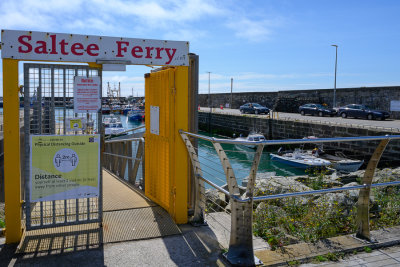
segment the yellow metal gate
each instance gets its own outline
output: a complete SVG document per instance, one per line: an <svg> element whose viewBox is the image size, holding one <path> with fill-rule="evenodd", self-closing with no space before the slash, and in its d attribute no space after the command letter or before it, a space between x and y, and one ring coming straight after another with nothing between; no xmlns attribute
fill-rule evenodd
<svg viewBox="0 0 400 267"><path fill-rule="evenodd" d="M173 67L159 70L145 75L146 115L145 152L145 194L151 199L168 211L174 219L176 223L187 223L187 217L188 177L189 173L187 152L184 144L179 135L178 129L187 130L189 124L188 117L189 108L188 101L188 67Z"/></svg>

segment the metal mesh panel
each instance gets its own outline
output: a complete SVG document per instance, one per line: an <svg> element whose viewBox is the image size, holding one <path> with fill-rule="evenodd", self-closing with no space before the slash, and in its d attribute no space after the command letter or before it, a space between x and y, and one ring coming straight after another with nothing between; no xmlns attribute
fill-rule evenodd
<svg viewBox="0 0 400 267"><path fill-rule="evenodd" d="M24 64L24 114L25 136L25 208L26 230L85 223L101 222L102 218L102 179L100 176L100 193L98 198L86 198L62 200L36 202L30 203L30 155L29 151L30 139L30 135L60 135L91 134L99 131L101 124L101 112L96 114L82 113L74 113L72 102L73 98L74 76L85 76L90 77L97 76L101 76L101 71L82 65L58 65L36 64ZM85 131L75 132L68 132L66 126L66 119L75 117L83 117L87 119L88 123L88 127Z"/></svg>

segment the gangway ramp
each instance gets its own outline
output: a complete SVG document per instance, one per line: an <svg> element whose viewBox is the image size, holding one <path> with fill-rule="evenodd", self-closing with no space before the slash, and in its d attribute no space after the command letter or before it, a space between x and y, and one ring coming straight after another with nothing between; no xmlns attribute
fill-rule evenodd
<svg viewBox="0 0 400 267"><path fill-rule="evenodd" d="M140 192L115 176L103 169L103 227L100 227L98 223L75 225L28 231L24 232L21 242L18 248L19 253L49 254L95 248L99 247L103 243L108 243L148 239L172 235L180 234L181 232L168 213L159 206L147 198Z"/></svg>

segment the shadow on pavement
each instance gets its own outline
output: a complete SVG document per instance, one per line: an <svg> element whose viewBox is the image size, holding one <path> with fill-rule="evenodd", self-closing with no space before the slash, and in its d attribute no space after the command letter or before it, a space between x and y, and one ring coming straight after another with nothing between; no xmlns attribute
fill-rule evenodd
<svg viewBox="0 0 400 267"><path fill-rule="evenodd" d="M34 265L41 266L104 266L104 252L102 242L102 228L98 228L69 232L32 235L24 235L19 246L15 245L0 245L0 266L30 266Z"/></svg>

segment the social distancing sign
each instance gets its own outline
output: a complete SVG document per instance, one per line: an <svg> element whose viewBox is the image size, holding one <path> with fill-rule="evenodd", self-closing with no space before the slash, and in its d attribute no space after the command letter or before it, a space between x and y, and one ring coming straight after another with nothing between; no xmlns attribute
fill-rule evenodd
<svg viewBox="0 0 400 267"><path fill-rule="evenodd" d="M100 135L31 135L30 146L31 144L30 161L30 198L31 202L84 198L95 197L99 197L100 158Z"/></svg>

